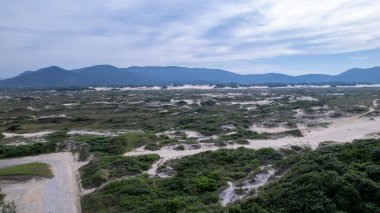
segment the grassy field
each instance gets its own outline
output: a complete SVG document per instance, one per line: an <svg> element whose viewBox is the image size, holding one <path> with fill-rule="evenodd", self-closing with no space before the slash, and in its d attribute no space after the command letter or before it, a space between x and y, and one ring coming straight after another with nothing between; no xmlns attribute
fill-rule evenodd
<svg viewBox="0 0 380 213"><path fill-rule="evenodd" d="M54 177L49 165L45 163L39 162L32 162L34 163L30 163L19 165L9 167L1 168L0 171L0 180L2 177L11 176L21 175L36 176L50 178Z"/></svg>

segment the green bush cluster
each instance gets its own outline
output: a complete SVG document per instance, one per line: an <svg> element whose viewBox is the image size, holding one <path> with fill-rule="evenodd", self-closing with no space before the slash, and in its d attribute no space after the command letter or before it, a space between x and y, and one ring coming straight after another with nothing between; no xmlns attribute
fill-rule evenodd
<svg viewBox="0 0 380 213"><path fill-rule="evenodd" d="M84 166L80 169L81 175L81 182L83 187L86 188L97 187L111 179L122 177L135 175L140 173L149 169L152 164L159 159L159 155L151 154L153 155L148 155L132 157L116 156L103 156L90 162L90 163Z"/></svg>
<svg viewBox="0 0 380 213"><path fill-rule="evenodd" d="M144 175L119 182L115 182L96 192L86 196L82 200L83 212L228 212L232 213L257 212L380 212L380 140L360 140L352 143L340 145L325 145L314 151L307 149L282 150L278 151L271 149L252 150L241 148L234 150L220 150L213 152L206 152L169 162L164 165L174 169L174 176L167 178L150 178ZM226 182L240 180L255 172L259 165L266 165L271 163L276 167L278 172L283 172L284 176L279 179L268 184L260 190L257 197L244 200L226 207L220 206L218 193L227 186Z"/></svg>
<svg viewBox="0 0 380 213"><path fill-rule="evenodd" d="M95 152L104 154L109 155L117 155L122 154L135 148L145 145L154 143L158 138L153 134L144 133L138 132L131 132L119 136L113 137L97 136L99 137L79 136L74 139L80 142L86 143L90 145L89 150L91 152Z"/></svg>
<svg viewBox="0 0 380 213"><path fill-rule="evenodd" d="M252 131L248 130L239 129L235 134L225 135L222 136L221 139L226 140L235 140L252 139L267 139L268 137L268 135Z"/></svg>
<svg viewBox="0 0 380 213"><path fill-rule="evenodd" d="M56 132L51 134L46 137L46 142L41 142L23 145L0 145L0 159L5 158L22 157L24 156L37 155L50 153L58 151L57 148L58 148L57 144L58 144L65 141L68 137L65 131L58 131Z"/></svg>
<svg viewBox="0 0 380 213"><path fill-rule="evenodd" d="M259 165L274 163L282 158L282 154L278 151L271 149L267 149L253 150L244 148L240 148L236 150L228 150L224 149L213 152L206 152L169 162L165 165L173 168L175 172L174 176L169 178L150 178L144 175L121 181L109 184L100 190L86 196L82 200L82 208L83 212L211 212L215 210L223 210L218 202L219 198L218 193L222 188L227 186L227 181L236 180L243 178L252 173L258 170Z"/></svg>
<svg viewBox="0 0 380 213"><path fill-rule="evenodd" d="M0 145L0 159L5 158L21 157L26 156L43 154L55 152L56 150L56 143L50 142L46 142L42 143L36 143L28 145L17 145L19 146L11 145Z"/></svg>
<svg viewBox="0 0 380 213"><path fill-rule="evenodd" d="M369 212L380 212L380 140L360 140L349 144L329 146L325 146L314 152L303 153L300 159L283 178L278 181L268 185L260 192L258 197L231 208L231 212Z"/></svg>

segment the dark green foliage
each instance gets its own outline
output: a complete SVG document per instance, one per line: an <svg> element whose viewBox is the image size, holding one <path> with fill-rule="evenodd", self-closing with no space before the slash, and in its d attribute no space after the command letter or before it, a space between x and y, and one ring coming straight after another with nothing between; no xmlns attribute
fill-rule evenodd
<svg viewBox="0 0 380 213"><path fill-rule="evenodd" d="M156 138L156 136L152 134L143 133L137 132L132 132L120 136L114 137L98 137L80 136L76 138L78 141L86 143L90 145L89 150L91 152L96 152L105 154L110 155L117 155L122 154L135 148L148 144L152 144Z"/></svg>
<svg viewBox="0 0 380 213"><path fill-rule="evenodd" d="M50 142L46 142L42 143L38 143L27 145L20 145L16 146L12 145L0 145L0 159L3 158L23 157L24 156L36 155L55 152L56 150L56 143Z"/></svg>
<svg viewBox="0 0 380 213"><path fill-rule="evenodd" d="M146 176L141 176L118 182L111 183L99 191L86 196L82 200L82 208L83 212L214 212L221 211L222 208L219 203L218 191L227 185L227 181L240 179L257 170L259 165L274 163L283 157L279 152L272 149L261 149L256 151L244 148L240 148L236 150L220 150L213 152L206 152L166 163L176 171L175 176L168 178L149 178Z"/></svg>
<svg viewBox="0 0 380 213"><path fill-rule="evenodd" d="M67 136L66 131L58 131L48 135L46 139L48 142L57 143L64 142L67 138L68 140L68 134Z"/></svg>
<svg viewBox="0 0 380 213"><path fill-rule="evenodd" d="M380 144L380 140L362 140L349 144L321 147L317 152L305 152L300 159L283 178L276 182L269 185L262 190L258 198L245 202L238 207L235 207L233 212L369 212L380 212L380 160L379 156Z"/></svg>
<svg viewBox="0 0 380 213"><path fill-rule="evenodd" d="M98 192L85 196L82 201L83 212L229 212L233 213L252 212L380 212L380 194L380 140L360 140L351 144L324 146L315 151L296 149L279 152L272 149L261 149L256 151L247 149L229 150L220 150L213 152L206 152L167 163L171 167L175 170L175 175L170 178L150 178L142 176L110 184ZM286 170L284 177L267 185L259 192L259 196L225 208L219 205L218 191L226 185L226 181L234 181L243 178L263 164L276 164L279 172Z"/></svg>
<svg viewBox="0 0 380 213"><path fill-rule="evenodd" d="M268 137L267 135L252 131L239 129L236 134L227 135L223 135L222 138L222 139L227 140L234 140L251 139L267 139Z"/></svg>
<svg viewBox="0 0 380 213"><path fill-rule="evenodd" d="M192 157L187 157L182 159L177 162L171 162L169 165L173 167L179 177L196 177L200 175L207 174L215 172L220 174L226 180L234 180L244 178L248 173L254 171L259 164L266 164L266 163L281 159L281 155L279 152L269 148L260 149L256 151L244 148L239 148L235 150L222 149L214 152L207 151L196 155Z"/></svg>
<svg viewBox="0 0 380 213"><path fill-rule="evenodd" d="M296 137L303 137L303 136L302 132L298 129L293 129L295 130L290 130L283 133L289 135Z"/></svg>
<svg viewBox="0 0 380 213"><path fill-rule="evenodd" d="M90 118L82 117L78 117L70 119L71 122L78 122L91 121L91 119Z"/></svg>
<svg viewBox="0 0 380 213"><path fill-rule="evenodd" d="M13 125L9 126L6 130L6 131L11 132L13 132L20 129L21 128L20 125Z"/></svg>
<svg viewBox="0 0 380 213"><path fill-rule="evenodd" d="M82 144L82 145L79 150L79 161L83 161L87 160L90 155L89 149L89 145L87 144Z"/></svg>
<svg viewBox="0 0 380 213"><path fill-rule="evenodd" d="M111 179L127 176L135 175L140 173L149 169L153 163L159 159L159 155L146 155L142 156L131 157L117 156L104 156L94 160L80 169L81 175L81 182L84 188L89 188L99 186L103 183Z"/></svg>
<svg viewBox="0 0 380 213"><path fill-rule="evenodd" d="M200 104L203 106L213 106L217 104L215 100L209 99L211 100L206 100L201 102Z"/></svg>
<svg viewBox="0 0 380 213"><path fill-rule="evenodd" d="M216 116L212 116L209 112L204 112L196 111L197 113L196 115L192 115L182 116L178 118L176 126L181 129L192 130L197 131L204 135L209 136L223 132L221 131L223 130L219 127L225 122L222 118ZM200 108L198 109L202 109L204 108Z"/></svg>
<svg viewBox="0 0 380 213"><path fill-rule="evenodd" d="M64 131L59 131L49 135L46 137L47 142L42 142L24 145L0 145L0 159L3 158L24 157L23 156L37 155L55 152L57 151L57 144L64 142L67 138L66 132Z"/></svg>

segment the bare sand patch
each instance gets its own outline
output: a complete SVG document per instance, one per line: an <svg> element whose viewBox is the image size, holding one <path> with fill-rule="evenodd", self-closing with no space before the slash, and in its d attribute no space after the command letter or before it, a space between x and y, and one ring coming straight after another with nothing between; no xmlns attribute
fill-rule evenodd
<svg viewBox="0 0 380 213"><path fill-rule="evenodd" d="M281 126L274 127L272 128L259 126L254 124L255 125L252 125L249 129L252 131L262 133L278 133L285 132L291 130L298 129L296 128L289 128L279 125Z"/></svg>
<svg viewBox="0 0 380 213"><path fill-rule="evenodd" d="M280 148L292 145L309 146L315 150L321 142L332 141L342 143L347 142L351 142L356 139L362 139L371 138L376 133L380 132L380 118L366 118L363 116L373 111L370 109L369 111L363 114L356 116L329 121L332 123L326 128L311 129L305 128L301 130L304 137L299 138L289 137L276 139L260 140L248 140L249 144L244 145L236 144L230 144L222 148L228 148L234 149L240 147L256 149L268 147L275 148ZM163 163L170 159L193 155L201 152L218 150L223 147L216 146L213 144L199 143L200 147L199 149L187 150L174 150L175 146L166 146L157 151L153 151L142 149L138 149L124 154L127 156L133 156L151 154L157 154L161 156L162 160L159 165L155 165L156 168ZM152 167L151 174L157 174Z"/></svg>
<svg viewBox="0 0 380 213"><path fill-rule="evenodd" d="M274 175L276 170L274 169L270 169L267 171L263 171L255 176L255 178L251 180L247 180L243 181L242 186L240 187L233 183L229 182L228 181L229 187L221 192L219 196L220 196L220 201L223 206L230 204L242 199L247 196L252 190L256 190L263 186L268 182L269 178L273 176ZM242 191L240 194L235 191L239 189Z"/></svg>
<svg viewBox="0 0 380 213"><path fill-rule="evenodd" d="M81 135L98 136L117 136L118 134L110 132L111 131L99 131L83 130L69 130L71 131L67 132L67 135Z"/></svg>
<svg viewBox="0 0 380 213"><path fill-rule="evenodd" d="M53 133L53 131L40 131L42 132L26 133L19 133L21 134L13 133L3 133L3 134L5 137L6 138L18 137L27 138L37 138L46 136Z"/></svg>

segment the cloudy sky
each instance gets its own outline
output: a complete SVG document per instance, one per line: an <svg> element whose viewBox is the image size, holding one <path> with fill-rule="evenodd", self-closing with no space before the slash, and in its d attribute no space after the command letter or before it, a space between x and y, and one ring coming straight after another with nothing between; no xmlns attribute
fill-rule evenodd
<svg viewBox="0 0 380 213"><path fill-rule="evenodd" d="M321 73L334 74L353 67L368 67L380 65L380 0L185 0L61 0L0 0L0 78L10 77L26 70L33 70L52 65L56 65L68 69L101 64L111 64L119 67L138 66L157 66L172 65L196 67L221 68L240 73L280 72L295 75L307 73Z"/></svg>

